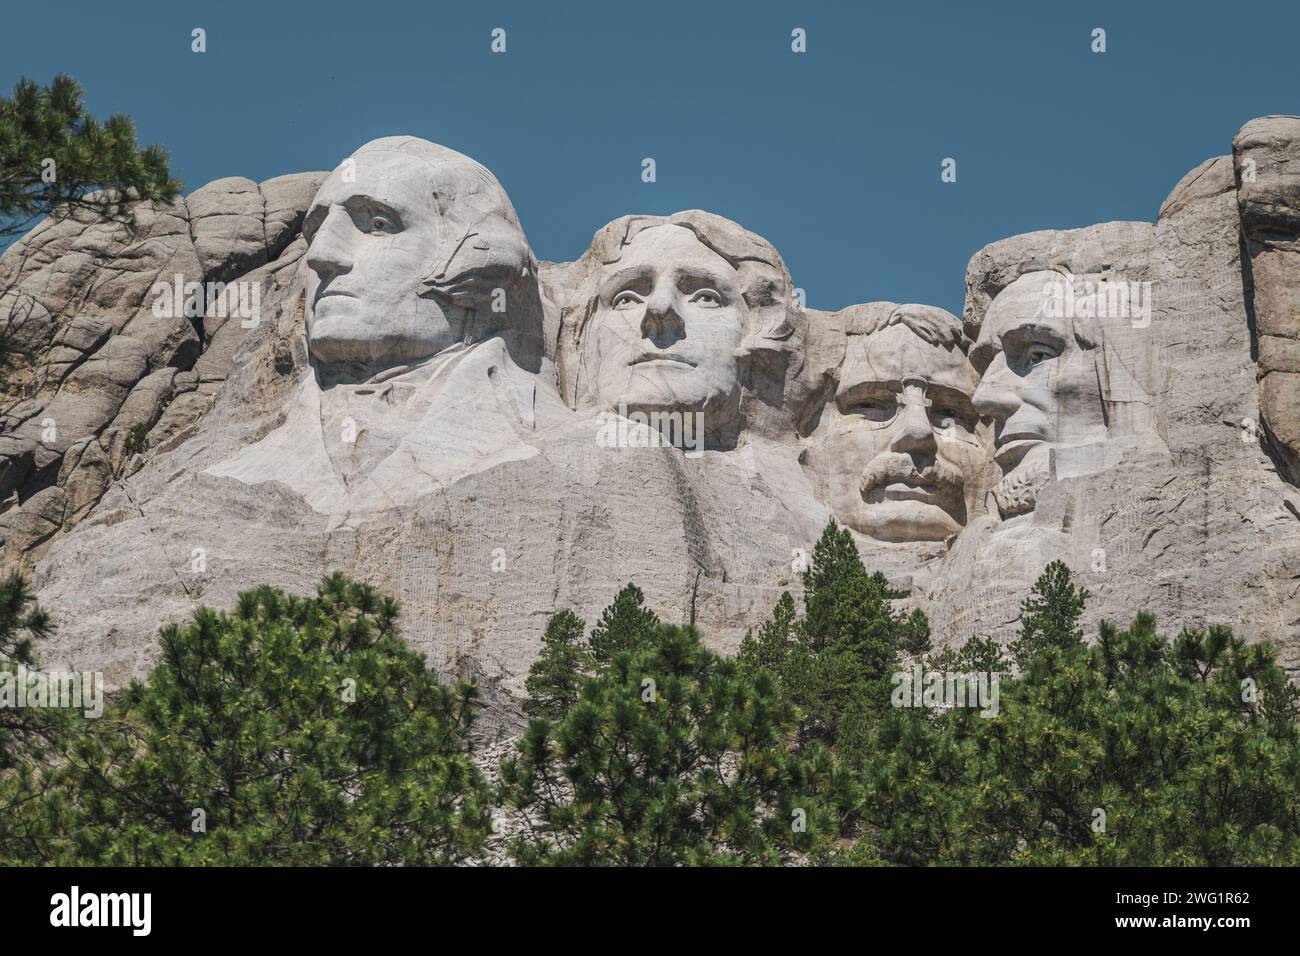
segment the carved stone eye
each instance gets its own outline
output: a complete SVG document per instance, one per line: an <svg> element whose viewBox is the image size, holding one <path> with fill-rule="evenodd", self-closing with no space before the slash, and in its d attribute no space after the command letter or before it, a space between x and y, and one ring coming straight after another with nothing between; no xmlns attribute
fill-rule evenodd
<svg viewBox="0 0 1300 956"><path fill-rule="evenodd" d="M1036 365L1044 361L1056 358L1059 354L1058 350L1051 346L1045 344L1037 343L1028 348L1027 355L1028 360L1031 365Z"/></svg>
<svg viewBox="0 0 1300 956"><path fill-rule="evenodd" d="M711 289L701 289L694 294L691 299L691 303L708 308L719 308L722 304L722 300L720 294Z"/></svg>
<svg viewBox="0 0 1300 956"><path fill-rule="evenodd" d="M617 294L613 299L612 306L615 309L626 309L635 308L641 301L640 297L634 293L629 291L624 291Z"/></svg>
<svg viewBox="0 0 1300 956"><path fill-rule="evenodd" d="M889 422L896 416L898 408L896 399L891 395L882 394L866 398L852 408L851 412L861 416L869 421L879 423Z"/></svg>
<svg viewBox="0 0 1300 956"><path fill-rule="evenodd" d="M389 226L389 220L382 216L376 216L371 219L370 227L372 232L382 232L387 230Z"/></svg>

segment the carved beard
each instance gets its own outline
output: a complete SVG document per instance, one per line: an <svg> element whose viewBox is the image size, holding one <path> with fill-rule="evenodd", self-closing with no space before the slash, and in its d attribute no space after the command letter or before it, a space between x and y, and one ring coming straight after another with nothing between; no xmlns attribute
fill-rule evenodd
<svg viewBox="0 0 1300 956"><path fill-rule="evenodd" d="M1037 492L1050 480L1050 459L1046 456L1036 457L1032 460L1028 460L1003 478L995 488L993 493L1003 520L1032 511L1035 507Z"/></svg>

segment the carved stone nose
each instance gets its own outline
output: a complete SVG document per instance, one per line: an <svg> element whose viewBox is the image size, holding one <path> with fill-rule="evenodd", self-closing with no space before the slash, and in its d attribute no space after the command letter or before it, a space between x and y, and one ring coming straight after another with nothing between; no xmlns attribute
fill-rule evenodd
<svg viewBox="0 0 1300 956"><path fill-rule="evenodd" d="M671 294L663 293L656 293L648 300L641 325L641 331L643 336L661 347L678 340L684 336L684 324L678 314Z"/></svg>
<svg viewBox="0 0 1300 956"><path fill-rule="evenodd" d="M340 227L339 222L341 216L332 210L324 222L313 237L308 249L306 258L307 266L322 278L344 273L352 268L353 262L345 241L339 234Z"/></svg>
<svg viewBox="0 0 1300 956"><path fill-rule="evenodd" d="M907 453L928 453L933 451L936 446L932 427L924 406L909 403L904 405L899 413L898 421L894 424L893 433L890 440L891 450Z"/></svg>
<svg viewBox="0 0 1300 956"><path fill-rule="evenodd" d="M1000 354L987 371L972 397L972 406L980 415L989 415L1005 419L1018 410L1022 403L1016 390L1001 380L1001 376L1007 374L1005 361Z"/></svg>

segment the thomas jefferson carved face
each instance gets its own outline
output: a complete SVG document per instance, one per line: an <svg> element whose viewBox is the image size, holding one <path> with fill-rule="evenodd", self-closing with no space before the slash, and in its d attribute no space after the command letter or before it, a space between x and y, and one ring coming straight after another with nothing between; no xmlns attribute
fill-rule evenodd
<svg viewBox="0 0 1300 956"><path fill-rule="evenodd" d="M1078 320L1047 306L1054 298L1050 293L1071 278L1052 270L1022 275L998 295L989 308L971 358L984 371L973 400L977 412L992 416L995 422L995 458L1005 477L994 491L1004 518L1033 510L1038 489L1050 478L1051 448L1084 444L1105 438L1106 432L1105 413L1095 358L1096 333L1085 330Z"/></svg>
<svg viewBox="0 0 1300 956"><path fill-rule="evenodd" d="M307 240L306 327L311 354L319 364L348 363L379 368L422 360L462 341L481 340L490 330L484 322L494 288L510 289L530 271L531 255L506 194L487 170L455 151L410 137L393 137L368 143L331 174L319 190L306 217L302 233Z"/></svg>
<svg viewBox="0 0 1300 956"><path fill-rule="evenodd" d="M970 402L976 383L975 373L960 345L960 321L944 311L926 306L900 306L875 331L850 336L826 433L817 456L828 481L828 501L835 515L848 526L879 540L894 542L943 540L958 532L966 522L965 486L985 458L975 434L976 416Z"/></svg>
<svg viewBox="0 0 1300 956"><path fill-rule="evenodd" d="M596 313L584 349L584 360L597 401L606 408L642 411L703 411L706 429L734 416L740 390L736 353L748 328L749 313L737 271L728 261L703 244L689 228L667 224L641 230L624 249L619 260L607 266L600 278Z"/></svg>

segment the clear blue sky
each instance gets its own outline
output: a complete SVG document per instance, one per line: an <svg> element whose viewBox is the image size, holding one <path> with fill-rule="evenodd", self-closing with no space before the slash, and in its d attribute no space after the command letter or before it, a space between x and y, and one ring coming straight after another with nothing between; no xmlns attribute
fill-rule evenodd
<svg viewBox="0 0 1300 956"><path fill-rule="evenodd" d="M1121 219L1150 219L1180 175L1204 159L1229 152L1232 135L1251 116L1300 112L1300 1L1283 2L890 2L647 0L640 2L530 2L153 0L39 3L9 1L0 15L0 82L9 87L21 74L46 83L60 70L83 82L93 113L125 112L135 120L141 142L163 144L188 192L217 177L240 175L258 180L293 171L331 168L364 141L389 134L418 135L465 152L493 170L505 186L541 259L573 259L605 222L625 213L664 213L697 206L733 218L778 246L812 307L830 310L873 298L934 303L960 313L965 262L983 244L1014 233ZM505 55L488 51L493 27L508 31ZM807 29L808 53L790 52L792 28ZM1106 28L1108 52L1089 52L1092 28ZM641 183L641 159L656 159L658 183ZM193 27L207 29L207 53L190 52ZM957 159L957 183L939 181L944 157Z"/></svg>

